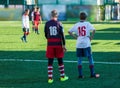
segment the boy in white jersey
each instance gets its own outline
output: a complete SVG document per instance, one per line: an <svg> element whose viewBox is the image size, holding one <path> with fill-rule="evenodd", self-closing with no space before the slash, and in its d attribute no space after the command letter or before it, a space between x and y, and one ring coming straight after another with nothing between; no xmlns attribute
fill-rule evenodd
<svg viewBox="0 0 120 88"><path fill-rule="evenodd" d="M24 34L23 35L21 38L21 39L23 42L27 42L27 39L26 38L29 33L29 9L26 9L23 15L22 16L22 26Z"/></svg>
<svg viewBox="0 0 120 88"><path fill-rule="evenodd" d="M91 42L90 42L93 38L95 33L95 29L89 22L85 21L87 17L87 14L85 12L81 12L80 15L80 22L76 23L68 32L70 35L76 39L77 39L76 50L76 52L78 60L78 70L79 74L78 78L84 78L82 71L82 58L84 57L88 57L89 62L89 66L91 75L89 76L97 78L101 75L97 74L95 74L94 67L94 63L92 54L91 49ZM92 33L90 36L90 32L92 31ZM74 33L77 35L72 34Z"/></svg>

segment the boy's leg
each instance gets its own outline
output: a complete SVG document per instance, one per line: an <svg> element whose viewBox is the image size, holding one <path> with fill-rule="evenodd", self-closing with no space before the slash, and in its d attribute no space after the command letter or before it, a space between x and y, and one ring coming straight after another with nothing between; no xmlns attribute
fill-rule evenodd
<svg viewBox="0 0 120 88"><path fill-rule="evenodd" d="M23 28L23 33L24 31L23 37L22 35L21 39L23 42L26 40L26 28Z"/></svg>
<svg viewBox="0 0 120 88"><path fill-rule="evenodd" d="M58 58L58 62L60 74L61 77L64 77L65 75L64 70L63 59L62 58Z"/></svg>
<svg viewBox="0 0 120 88"><path fill-rule="evenodd" d="M36 20L35 25L35 33L39 34L38 28L39 24Z"/></svg>
<svg viewBox="0 0 120 88"><path fill-rule="evenodd" d="M35 33L37 33L37 22L35 20L34 23Z"/></svg>
<svg viewBox="0 0 120 88"><path fill-rule="evenodd" d="M32 22L32 31L35 31L35 25L33 21Z"/></svg>
<svg viewBox="0 0 120 88"><path fill-rule="evenodd" d="M37 33L37 27L35 25L35 33Z"/></svg>
<svg viewBox="0 0 120 88"><path fill-rule="evenodd" d="M53 75L52 72L53 74L53 63L54 59L52 58L48 58L48 78L51 79L52 79Z"/></svg>
<svg viewBox="0 0 120 88"><path fill-rule="evenodd" d="M48 58L48 83L52 83L53 81L53 63L54 59L52 58Z"/></svg>
<svg viewBox="0 0 120 88"><path fill-rule="evenodd" d="M90 55L89 57L88 55L89 65L91 76L94 76L95 74L94 67L94 63L92 55Z"/></svg>
<svg viewBox="0 0 120 88"><path fill-rule="evenodd" d="M39 34L38 27L35 27L35 33Z"/></svg>
<svg viewBox="0 0 120 88"><path fill-rule="evenodd" d="M26 33L25 32L23 37L25 42L26 40Z"/></svg>
<svg viewBox="0 0 120 88"><path fill-rule="evenodd" d="M29 28L23 28L24 35L23 36L21 39L22 41L27 42L27 38L26 38L29 33Z"/></svg>
<svg viewBox="0 0 120 88"><path fill-rule="evenodd" d="M23 42L27 42L26 39L26 34L24 32L24 34L21 38L21 39Z"/></svg>
<svg viewBox="0 0 120 88"><path fill-rule="evenodd" d="M29 29L27 29L27 32L24 32L24 36L23 37L25 42L27 42L27 37L29 34Z"/></svg>
<svg viewBox="0 0 120 88"><path fill-rule="evenodd" d="M84 49L82 48L78 48L77 47L76 52L78 59L78 71L79 75L78 78L83 78L82 67L82 57L84 57Z"/></svg>
<svg viewBox="0 0 120 88"><path fill-rule="evenodd" d="M39 28L38 30L39 23L38 21L37 26L37 34L39 34Z"/></svg>
<svg viewBox="0 0 120 88"><path fill-rule="evenodd" d="M94 62L93 57L91 52L91 48L89 46L87 50L88 50L88 55L89 65L91 76L92 77L99 78L100 75L99 74L95 74L94 66Z"/></svg>
<svg viewBox="0 0 120 88"><path fill-rule="evenodd" d="M79 78L83 78L82 67L82 57L78 57L78 68Z"/></svg>
<svg viewBox="0 0 120 88"><path fill-rule="evenodd" d="M65 76L64 68L63 59L62 58L58 58L58 62L60 74L61 79L60 77L60 79L61 81L65 81L69 79L67 78L69 77Z"/></svg>

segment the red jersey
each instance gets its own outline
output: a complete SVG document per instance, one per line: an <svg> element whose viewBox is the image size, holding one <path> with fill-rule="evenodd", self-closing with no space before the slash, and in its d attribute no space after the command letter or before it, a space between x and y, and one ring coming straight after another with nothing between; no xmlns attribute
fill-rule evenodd
<svg viewBox="0 0 120 88"><path fill-rule="evenodd" d="M34 12L34 21L40 21L41 20L40 17L41 16L39 12Z"/></svg>
<svg viewBox="0 0 120 88"><path fill-rule="evenodd" d="M63 28L58 21L53 20L49 20L51 21L46 22L45 27L45 37L46 37L48 42L48 46L62 46L64 39L63 32ZM65 44L64 43L64 45L65 45Z"/></svg>

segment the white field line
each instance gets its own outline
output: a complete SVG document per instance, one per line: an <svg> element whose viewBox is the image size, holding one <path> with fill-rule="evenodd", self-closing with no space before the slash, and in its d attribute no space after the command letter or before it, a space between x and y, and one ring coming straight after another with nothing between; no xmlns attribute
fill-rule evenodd
<svg viewBox="0 0 120 88"><path fill-rule="evenodd" d="M0 59L0 62L49 62L46 60L33 60L25 59L27 60L21 59ZM99 64L105 64L110 65L108 64L115 65L120 65L120 62L104 62L98 61L94 61L94 63ZM77 63L77 61L73 61L69 60L71 61L67 60L64 60L65 63ZM88 63L88 61L83 61L83 63ZM56 59L55 62L57 62Z"/></svg>

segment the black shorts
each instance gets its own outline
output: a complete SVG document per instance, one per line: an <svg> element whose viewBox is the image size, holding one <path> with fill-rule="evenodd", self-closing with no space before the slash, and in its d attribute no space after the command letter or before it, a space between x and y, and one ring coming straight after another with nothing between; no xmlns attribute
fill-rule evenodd
<svg viewBox="0 0 120 88"><path fill-rule="evenodd" d="M23 32L29 32L29 28L23 28Z"/></svg>

